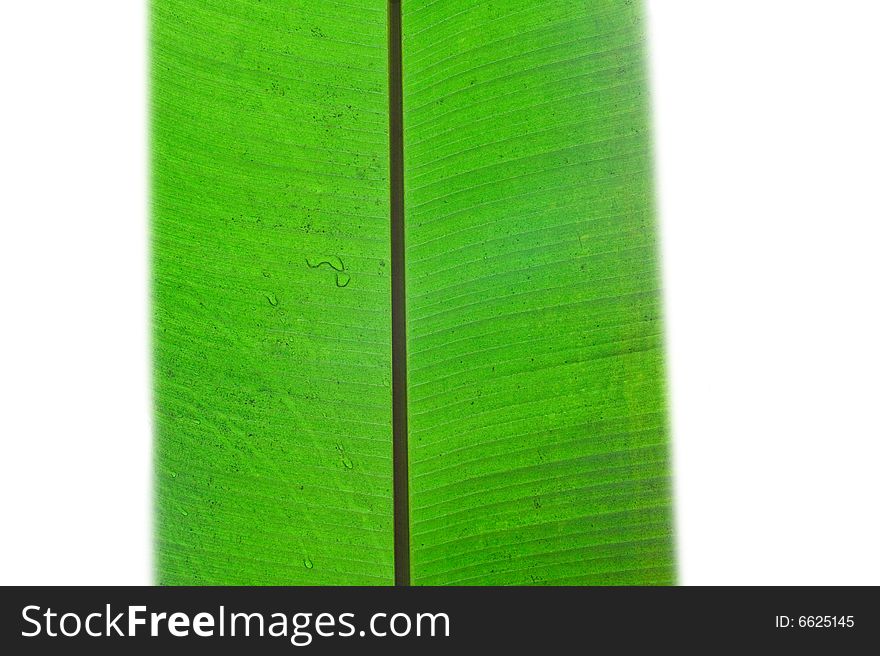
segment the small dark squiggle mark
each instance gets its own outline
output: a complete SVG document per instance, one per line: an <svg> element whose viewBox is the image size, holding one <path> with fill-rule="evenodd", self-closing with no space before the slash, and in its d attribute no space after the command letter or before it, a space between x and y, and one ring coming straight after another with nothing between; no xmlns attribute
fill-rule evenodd
<svg viewBox="0 0 880 656"><path fill-rule="evenodd" d="M345 267L341 259L337 256L311 256L306 258L306 262L310 268L317 268L324 264L328 265L333 269L337 271L343 271Z"/></svg>
<svg viewBox="0 0 880 656"><path fill-rule="evenodd" d="M341 459L341 461L345 469L353 469L354 466L353 463L346 453L344 446L340 444L336 444L335 446L338 453Z"/></svg>
<svg viewBox="0 0 880 656"><path fill-rule="evenodd" d="M347 286L351 280L351 276L345 272L345 266L341 259L337 256L311 256L306 258L307 265L311 268L318 268L325 265L336 272L335 281L336 279L336 286L342 288Z"/></svg>

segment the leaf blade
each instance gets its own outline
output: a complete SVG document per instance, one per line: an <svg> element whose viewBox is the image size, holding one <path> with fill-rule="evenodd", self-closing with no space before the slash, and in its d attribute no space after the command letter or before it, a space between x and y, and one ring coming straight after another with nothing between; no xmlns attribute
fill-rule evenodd
<svg viewBox="0 0 880 656"><path fill-rule="evenodd" d="M667 583L674 580L658 272L654 231L642 29L639 7L619 2L511 2L499 7L485 3L410 1L403 4L409 395L412 579L415 584L522 584Z"/></svg>
<svg viewBox="0 0 880 656"><path fill-rule="evenodd" d="M153 3L153 207L157 510L157 564L160 582L172 584L391 584L392 571L389 252L386 13L382 2L344 8L326 3L262 2L161 0Z"/></svg>

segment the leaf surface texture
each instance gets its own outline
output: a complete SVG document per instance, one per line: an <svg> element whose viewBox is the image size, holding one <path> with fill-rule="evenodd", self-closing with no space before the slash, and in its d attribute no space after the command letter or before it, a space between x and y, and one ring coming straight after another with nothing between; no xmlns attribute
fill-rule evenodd
<svg viewBox="0 0 880 656"><path fill-rule="evenodd" d="M643 19L639 3L605 0L403 0L402 12L405 251L409 476L411 580L414 585L597 584L670 583L674 578L660 296L653 205ZM386 1L152 0L153 230L158 578L164 584L388 585L394 581L388 7Z"/></svg>
<svg viewBox="0 0 880 656"><path fill-rule="evenodd" d="M154 285L159 582L168 584L391 584L392 578L391 374L386 6L378 2L310 2L219 0L153 0Z"/></svg>

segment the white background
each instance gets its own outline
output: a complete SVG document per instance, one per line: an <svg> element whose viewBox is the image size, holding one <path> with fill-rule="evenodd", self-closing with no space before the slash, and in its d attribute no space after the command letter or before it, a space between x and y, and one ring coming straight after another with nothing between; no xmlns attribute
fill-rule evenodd
<svg viewBox="0 0 880 656"><path fill-rule="evenodd" d="M880 291L880 101L878 90L880 3L867 1L743 0L656 0L649 2L660 209L665 277L681 582L687 584L880 584L880 383ZM147 291L146 9L134 0L33 1L0 4L0 167L0 314L0 395L2 406L0 584L145 584L151 582L151 449Z"/></svg>

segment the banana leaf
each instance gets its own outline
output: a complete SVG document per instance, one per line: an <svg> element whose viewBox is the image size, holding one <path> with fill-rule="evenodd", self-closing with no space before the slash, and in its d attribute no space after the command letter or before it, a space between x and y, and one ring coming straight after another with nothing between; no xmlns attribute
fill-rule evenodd
<svg viewBox="0 0 880 656"><path fill-rule="evenodd" d="M415 585L665 584L675 580L659 278L654 217L643 11L639 3L620 0L397 1L152 0L153 303L155 370L157 580L164 584L391 585L400 566ZM392 206L403 203L401 257L392 271ZM404 399L406 451L395 451L395 405ZM402 343L392 342L392 311L406 311ZM395 21L400 20L401 77L395 76ZM402 156L402 189L392 183L393 156ZM405 390L391 383L405 365Z"/></svg>

